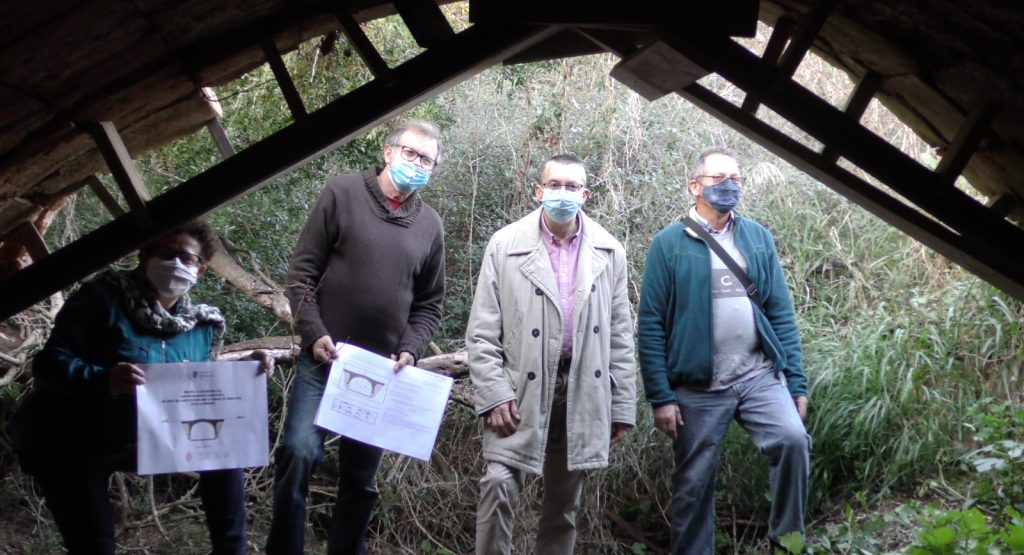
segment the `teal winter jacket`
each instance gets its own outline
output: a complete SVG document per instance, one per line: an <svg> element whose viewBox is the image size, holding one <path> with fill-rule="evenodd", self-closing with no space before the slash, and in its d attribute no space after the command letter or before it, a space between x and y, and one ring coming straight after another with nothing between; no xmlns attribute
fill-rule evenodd
<svg viewBox="0 0 1024 555"><path fill-rule="evenodd" d="M707 387L712 383L714 347L710 277L711 273L710 249L700 238L678 221L660 231L653 240L645 267L638 317L638 350L647 399L655 407L677 402L672 388L680 386ZM792 303L772 236L765 228L753 221L737 215L734 220L735 244L747 261L747 274L760 290L764 311L754 307L755 321L762 348L774 363L775 370L785 376L788 388L793 396L805 396L807 391L799 335Z"/></svg>
<svg viewBox="0 0 1024 555"><path fill-rule="evenodd" d="M108 390L109 372L119 361L135 364L208 361L215 328L209 323L200 323L187 332L163 334L139 329L124 311L119 289L102 279L84 283L67 301L57 316L50 338L33 360L34 387L11 423L15 449L24 458L82 456L134 449L136 438L135 398L131 395L111 396Z"/></svg>

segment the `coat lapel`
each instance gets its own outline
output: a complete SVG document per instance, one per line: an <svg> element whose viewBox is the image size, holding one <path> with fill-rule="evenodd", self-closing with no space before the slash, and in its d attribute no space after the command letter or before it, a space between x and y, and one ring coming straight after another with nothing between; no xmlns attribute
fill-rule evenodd
<svg viewBox="0 0 1024 555"><path fill-rule="evenodd" d="M533 212L529 217L523 219L521 225L509 250L509 255L522 255L523 259L519 266L520 271L534 286L542 291L553 303L561 315L561 304L557 284L548 254L540 235L540 209Z"/></svg>
<svg viewBox="0 0 1024 555"><path fill-rule="evenodd" d="M574 330L579 329L581 322L583 310L587 305L589 295L593 294L594 285L608 264L608 253L603 249L595 248L591 236L587 233L586 222L578 259L573 310L573 322Z"/></svg>

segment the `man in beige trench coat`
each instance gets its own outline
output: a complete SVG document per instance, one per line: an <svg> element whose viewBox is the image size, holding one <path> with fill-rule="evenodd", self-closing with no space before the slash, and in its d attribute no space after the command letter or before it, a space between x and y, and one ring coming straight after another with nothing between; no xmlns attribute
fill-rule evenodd
<svg viewBox="0 0 1024 555"><path fill-rule="evenodd" d="M510 553L515 504L526 473L543 474L544 498L534 554L572 554L583 470L607 467L610 449L635 423L636 383L631 311L627 293L627 264L623 245L579 209L589 196L584 166L574 156L558 155L545 162L534 195L543 207L498 231L489 242L484 255L466 336L471 376L476 388L475 409L485 420L482 455L486 462L477 514L476 553Z"/></svg>

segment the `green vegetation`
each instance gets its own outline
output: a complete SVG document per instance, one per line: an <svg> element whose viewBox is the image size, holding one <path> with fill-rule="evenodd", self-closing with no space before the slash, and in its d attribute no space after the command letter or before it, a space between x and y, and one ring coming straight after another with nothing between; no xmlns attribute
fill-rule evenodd
<svg viewBox="0 0 1024 555"><path fill-rule="evenodd" d="M441 213L446 225L448 288L444 321L435 341L446 352L460 349L481 254L490 234L533 208L532 189L538 164L552 153L574 152L586 161L593 194L585 209L624 242L632 262L631 291L635 301L651 236L689 205L685 184L695 154L709 144L727 144L739 151L749 183L739 208L774 231L797 308L811 384L809 429L814 441L810 533L805 545L787 538L786 549L819 553L1007 553L1024 551L1024 332L1024 306L904 236L677 97L647 103L609 78L610 56L491 69L405 115L436 120L446 133L446 155L424 197ZM477 482L481 469L478 421L469 410L452 404L430 465L388 455L380 472L381 506L372 526L371 547L382 553L465 553L472 549ZM657 553L667 546L668 479L671 463L669 440L652 432L650 407L640 402L638 427L616 451L610 470L588 474L580 513L578 546L581 553ZM385 129L377 129L212 214L212 223L237 247L242 264L281 283L293 243L326 177L378 163ZM744 434L734 427L727 439L718 478L719 551L741 553L765 550L767 467ZM126 546L173 541L187 553L204 540L197 500L186 477L157 477L151 499L146 480L129 476L114 489L124 516ZM218 91L225 113L224 125L239 147L261 139L290 120L268 69L262 68ZM309 106L314 109L370 78L341 38L334 53L324 56L310 43L286 59ZM10 545L47 553L60 541L47 515L2 443L4 519L22 523ZM172 187L220 160L206 133L198 133L149 155L139 163L152 189ZM272 317L216 278L208 275L196 295L227 310L231 341L288 333ZM54 225L47 241L63 245L108 218L89 191L76 199L75 211ZM312 489L310 540L322 543L337 470L330 456ZM271 469L250 472L252 541L261 544L269 522ZM371 36L392 63L416 54L399 21L385 20L370 26ZM933 156L875 105L864 119L914 155ZM524 492L517 551L529 553L540 482L530 479ZM849 84L820 62L800 69L819 89L842 98ZM290 371L284 368L271 383L272 430L276 434ZM24 389L24 383L0 391L6 416ZM729 84L710 78L707 84L728 95Z"/></svg>

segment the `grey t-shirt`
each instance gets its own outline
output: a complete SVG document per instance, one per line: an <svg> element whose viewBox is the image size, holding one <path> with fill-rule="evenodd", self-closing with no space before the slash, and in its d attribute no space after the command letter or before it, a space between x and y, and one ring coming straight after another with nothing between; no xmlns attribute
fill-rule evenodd
<svg viewBox="0 0 1024 555"><path fill-rule="evenodd" d="M708 389L712 391L724 390L738 383L771 371L774 364L761 348L754 320L753 305L740 282L712 249L711 254L711 285L714 349L713 381ZM711 235L745 272L746 260L734 243L734 226L731 221L721 233L706 227ZM703 225L707 223L694 212L690 215Z"/></svg>

